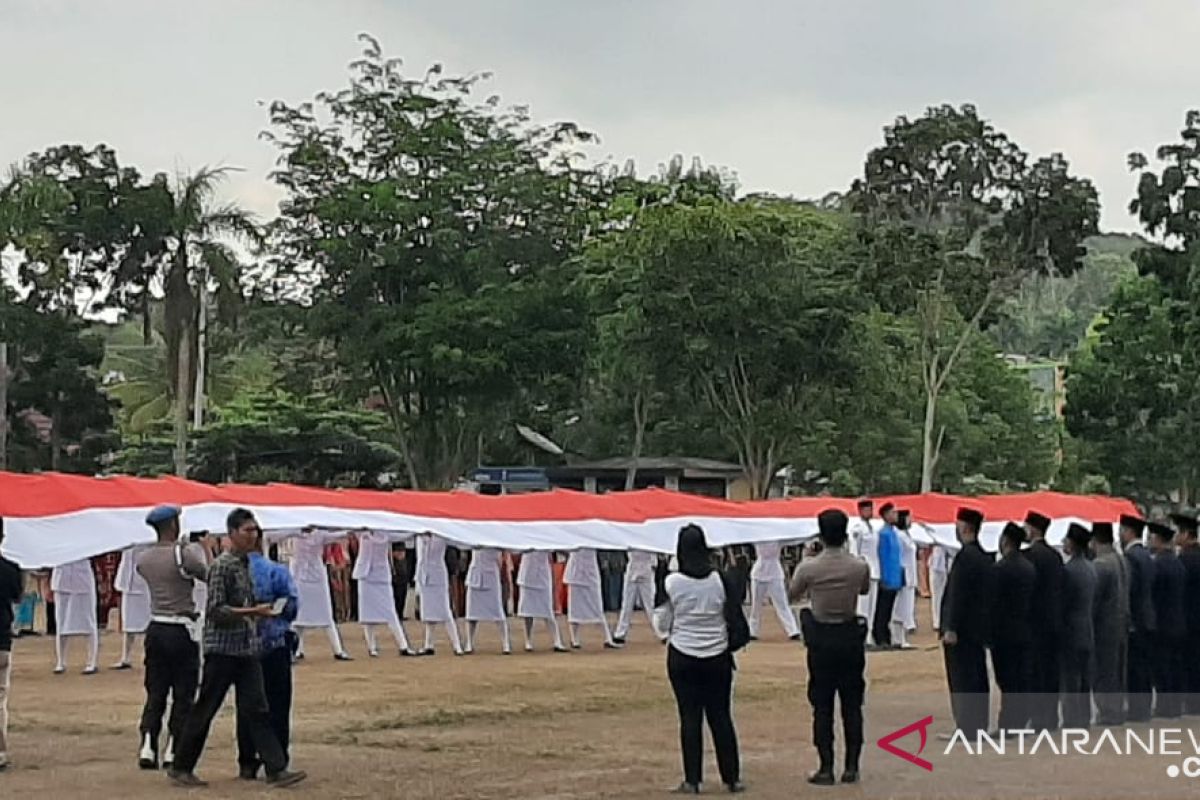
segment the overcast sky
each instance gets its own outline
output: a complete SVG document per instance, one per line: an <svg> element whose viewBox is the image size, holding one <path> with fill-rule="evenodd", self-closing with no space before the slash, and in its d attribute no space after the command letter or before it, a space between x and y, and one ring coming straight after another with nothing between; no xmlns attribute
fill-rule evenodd
<svg viewBox="0 0 1200 800"><path fill-rule="evenodd" d="M317 90L339 88L347 81L346 63L358 54L357 33L369 31L416 72L437 60L450 72L494 71L493 87L509 102L528 104L537 120L573 120L601 135L596 157L634 158L644 173L677 152L734 169L742 187L812 198L847 187L886 124L899 114L919 115L928 104L970 102L1034 155L1062 150L1078 173L1092 177L1101 191L1106 228L1129 230L1136 226L1125 210L1135 183L1124 167L1127 153L1176 139L1187 107L1200 107L1196 54L1200 35L1200 2L1193 0L503 0L0 0L0 165L57 142L107 143L145 172L186 170L217 163L243 167L228 192L266 218L273 215L279 195L266 178L275 153L257 138L266 118L257 101L309 99Z"/></svg>

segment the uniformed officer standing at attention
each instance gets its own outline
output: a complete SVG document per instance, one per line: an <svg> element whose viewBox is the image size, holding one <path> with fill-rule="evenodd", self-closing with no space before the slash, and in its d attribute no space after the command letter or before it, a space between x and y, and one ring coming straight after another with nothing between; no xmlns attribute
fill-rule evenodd
<svg viewBox="0 0 1200 800"><path fill-rule="evenodd" d="M1061 555L1044 540L1051 523L1049 518L1031 510L1026 517L1025 525L1031 544L1024 554L1034 565L1036 575L1033 594L1033 687L1031 726L1036 730L1058 730L1060 723L1059 705L1063 641L1063 590L1065 579L1064 565Z"/></svg>
<svg viewBox="0 0 1200 800"><path fill-rule="evenodd" d="M811 549L794 571L789 588L789 600L796 603L807 596L812 605L801 612L801 622L806 646L809 677L808 697L813 709L813 740L819 755L819 769L809 777L809 782L816 785L833 785L834 733L833 721L835 697L840 699L846 743L843 783L856 783L859 778L859 763L863 741L862 705L865 692L865 643L868 622L858 615L858 597L870 591L870 571L866 562L846 550L848 519L842 511L826 510L818 516L821 550Z"/></svg>

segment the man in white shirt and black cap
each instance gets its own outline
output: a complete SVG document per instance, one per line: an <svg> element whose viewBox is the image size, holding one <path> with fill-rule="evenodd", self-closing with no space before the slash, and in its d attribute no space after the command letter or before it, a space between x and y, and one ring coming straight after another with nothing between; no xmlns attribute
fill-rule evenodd
<svg viewBox="0 0 1200 800"><path fill-rule="evenodd" d="M156 532L157 543L138 551L134 567L145 583L150 595L151 615L144 642L146 699L139 728L141 739L138 764L144 769L158 768L160 732L169 697L172 705L168 726L168 743L162 759L164 766L169 767L173 761L174 743L179 741L186 720L192 708L199 679L200 661L198 616L193 598L194 583L207 580L208 563L200 544L180 542L180 508L161 504L148 513L146 521Z"/></svg>
<svg viewBox="0 0 1200 800"><path fill-rule="evenodd" d="M859 516L849 523L849 547L851 553L865 559L869 567L871 583L869 592L858 599L858 614L869 621L874 620L880 573L878 554L878 534L883 522L873 520L874 508L873 500L867 498L863 498L858 501L857 508ZM870 631L868 631L868 643L875 644Z"/></svg>

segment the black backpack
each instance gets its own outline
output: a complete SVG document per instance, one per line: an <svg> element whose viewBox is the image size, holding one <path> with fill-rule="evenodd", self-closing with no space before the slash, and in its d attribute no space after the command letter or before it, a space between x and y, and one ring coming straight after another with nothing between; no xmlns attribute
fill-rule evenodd
<svg viewBox="0 0 1200 800"><path fill-rule="evenodd" d="M744 612L743 604L745 595L745 583L737 573L731 571L719 573L725 592L724 614L727 627L728 639L728 652L733 653L743 649L749 643L751 638L748 622Z"/></svg>

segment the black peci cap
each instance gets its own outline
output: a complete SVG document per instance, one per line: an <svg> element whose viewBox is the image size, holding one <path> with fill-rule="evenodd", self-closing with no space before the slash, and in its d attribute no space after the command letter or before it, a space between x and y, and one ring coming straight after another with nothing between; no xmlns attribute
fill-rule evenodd
<svg viewBox="0 0 1200 800"><path fill-rule="evenodd" d="M984 516L982 512L971 508L961 507L957 513L957 520L971 525L977 529L981 527L984 521Z"/></svg>
<svg viewBox="0 0 1200 800"><path fill-rule="evenodd" d="M1092 532L1086 527L1077 523L1071 523L1065 537L1080 548L1086 548L1092 536Z"/></svg>
<svg viewBox="0 0 1200 800"><path fill-rule="evenodd" d="M1025 519L1026 524L1039 531L1044 535L1049 529L1051 522L1050 518L1035 511L1029 511Z"/></svg>
<svg viewBox="0 0 1200 800"><path fill-rule="evenodd" d="M1120 526L1130 529L1140 535L1144 530L1146 526L1146 521L1138 517L1130 515L1122 515L1120 518Z"/></svg>
<svg viewBox="0 0 1200 800"><path fill-rule="evenodd" d="M1022 526L1012 522L1007 522L1001 534L1001 539L1009 542L1019 548L1026 541L1026 532Z"/></svg>

